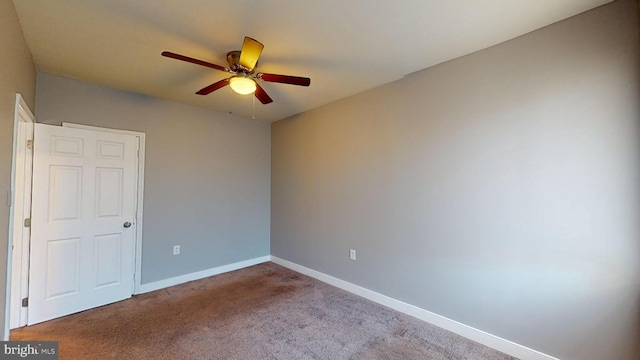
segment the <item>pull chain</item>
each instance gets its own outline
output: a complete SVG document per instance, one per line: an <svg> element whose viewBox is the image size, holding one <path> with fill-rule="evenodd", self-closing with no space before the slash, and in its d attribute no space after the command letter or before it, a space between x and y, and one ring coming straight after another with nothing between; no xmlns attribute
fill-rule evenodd
<svg viewBox="0 0 640 360"><path fill-rule="evenodd" d="M232 107L233 95L233 91L230 86L229 89L229 93L228 110L228 114L232 114Z"/></svg>
<svg viewBox="0 0 640 360"><path fill-rule="evenodd" d="M252 119L255 120L255 98L256 100L255 96L252 96L252 109L253 107L252 111L253 111L252 115Z"/></svg>

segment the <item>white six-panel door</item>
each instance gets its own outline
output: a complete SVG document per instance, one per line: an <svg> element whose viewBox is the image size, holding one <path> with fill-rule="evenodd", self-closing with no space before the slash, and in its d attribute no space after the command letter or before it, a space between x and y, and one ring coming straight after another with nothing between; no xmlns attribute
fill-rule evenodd
<svg viewBox="0 0 640 360"><path fill-rule="evenodd" d="M133 293L135 219L138 144L136 136L70 128L39 124L35 124L34 151L32 229L30 260L28 325L33 324L128 298Z"/></svg>

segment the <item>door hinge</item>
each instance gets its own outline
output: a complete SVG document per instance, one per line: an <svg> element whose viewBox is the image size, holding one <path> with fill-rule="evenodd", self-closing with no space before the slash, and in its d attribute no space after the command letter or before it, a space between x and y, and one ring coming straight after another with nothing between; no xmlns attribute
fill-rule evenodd
<svg viewBox="0 0 640 360"><path fill-rule="evenodd" d="M34 141L32 140L27 140L27 144L26 145L28 149L33 149Z"/></svg>
<svg viewBox="0 0 640 360"><path fill-rule="evenodd" d="M24 221L24 227L31 227L31 218L25 218Z"/></svg>
<svg viewBox="0 0 640 360"><path fill-rule="evenodd" d="M30 298L26 297L22 299L22 307L28 307L29 299Z"/></svg>

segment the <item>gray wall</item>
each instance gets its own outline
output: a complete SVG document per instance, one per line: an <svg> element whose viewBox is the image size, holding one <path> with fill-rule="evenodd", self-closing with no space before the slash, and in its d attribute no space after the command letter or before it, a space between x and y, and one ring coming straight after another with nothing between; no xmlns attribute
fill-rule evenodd
<svg viewBox="0 0 640 360"><path fill-rule="evenodd" d="M236 117L222 113L42 73L37 74L36 121L51 124L67 122L146 132L144 215L142 263L142 284L152 282L269 254L270 208L270 124ZM172 256L172 247L177 244L181 245L181 256Z"/></svg>
<svg viewBox="0 0 640 360"><path fill-rule="evenodd" d="M368 288L564 360L638 359L640 338L640 99L637 10L636 1L621 0L502 44L419 72L407 78L272 124L272 215L271 254ZM348 249L357 249L358 261L348 261Z"/></svg>
<svg viewBox="0 0 640 360"><path fill-rule="evenodd" d="M10 189L11 175L11 166L13 146L13 132L15 99L16 93L21 93L29 106L33 111L35 102L35 88L36 70L22 33L12 0L0 0L0 129L0 190L0 310L0 325L4 323L4 313L6 293L6 282L8 236L9 214L9 208L6 201L6 193ZM4 326L2 325L0 331L4 337Z"/></svg>

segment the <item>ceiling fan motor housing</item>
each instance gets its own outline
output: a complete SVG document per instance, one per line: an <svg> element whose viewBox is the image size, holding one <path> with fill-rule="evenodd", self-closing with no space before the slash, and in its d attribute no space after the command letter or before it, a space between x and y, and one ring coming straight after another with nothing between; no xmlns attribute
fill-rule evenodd
<svg viewBox="0 0 640 360"><path fill-rule="evenodd" d="M249 75L253 73L253 69L249 69L239 64L239 62L241 51L235 50L236 51L231 51L227 53L227 60L229 65L229 69L233 72L240 74ZM257 62L256 65L254 68L257 67Z"/></svg>

